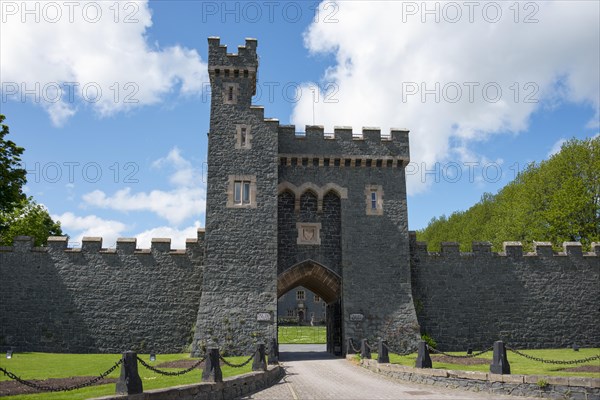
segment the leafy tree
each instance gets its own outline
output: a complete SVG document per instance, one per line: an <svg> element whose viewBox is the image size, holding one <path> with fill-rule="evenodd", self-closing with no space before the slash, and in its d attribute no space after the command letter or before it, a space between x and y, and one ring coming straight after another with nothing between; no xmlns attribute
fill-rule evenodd
<svg viewBox="0 0 600 400"><path fill-rule="evenodd" d="M45 244L48 236L63 234L59 222L54 222L45 207L36 203L31 197L27 198L22 189L26 181L26 170L20 167L21 157L25 149L18 146L13 142L5 138L9 133L9 127L3 123L5 116L0 114L0 235L0 245L11 245L15 236L24 235L33 237L37 246Z"/></svg>
<svg viewBox="0 0 600 400"><path fill-rule="evenodd" d="M481 200L467 211L454 213L448 218L433 219L426 228L417 232L417 238L428 242L432 250L438 250L442 241L460 241L462 251L469 250L472 241L491 241L495 251L501 250L502 242L513 240L523 242L525 249L531 249L533 241L549 241L559 248L563 241L580 241L586 248L592 242L600 242L600 137L581 140L573 139L563 145L560 152L540 163L530 165L495 195L487 193L483 195Z"/></svg>
<svg viewBox="0 0 600 400"><path fill-rule="evenodd" d="M0 212L0 245L11 245L15 236L24 235L33 237L36 246L40 246L46 243L48 236L59 236L63 234L61 229L60 222L53 221L49 214L47 209L42 205L38 204L31 198L27 198L9 212Z"/></svg>
<svg viewBox="0 0 600 400"><path fill-rule="evenodd" d="M9 132L9 127L3 123L6 117L0 113L0 211L9 211L26 198L22 191L22 187L26 182L26 170L20 167L21 158L24 148L17 146L13 141L5 139Z"/></svg>

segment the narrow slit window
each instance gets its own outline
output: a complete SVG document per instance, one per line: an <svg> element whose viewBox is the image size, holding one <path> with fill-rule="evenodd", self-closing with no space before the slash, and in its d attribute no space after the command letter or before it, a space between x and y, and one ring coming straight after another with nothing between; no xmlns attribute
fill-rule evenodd
<svg viewBox="0 0 600 400"><path fill-rule="evenodd" d="M233 90L234 90L233 86L229 86L228 89L228 101L233 101Z"/></svg>
<svg viewBox="0 0 600 400"><path fill-rule="evenodd" d="M247 140L247 131L246 127L242 127L241 130L241 142L243 147L246 147L248 143Z"/></svg>
<svg viewBox="0 0 600 400"><path fill-rule="evenodd" d="M371 208L372 210L376 210L377 208L377 192L375 191L371 191Z"/></svg>

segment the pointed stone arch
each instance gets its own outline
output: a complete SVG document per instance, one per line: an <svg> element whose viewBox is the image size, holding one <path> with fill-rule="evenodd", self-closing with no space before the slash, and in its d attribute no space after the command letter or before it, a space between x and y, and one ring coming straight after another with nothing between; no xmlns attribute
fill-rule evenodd
<svg viewBox="0 0 600 400"><path fill-rule="evenodd" d="M334 302L340 298L342 289L340 276L330 269L312 260L306 260L295 265L279 274L277 282L277 297L280 297L295 287L300 286L305 287L320 296L326 303L330 303Z"/></svg>

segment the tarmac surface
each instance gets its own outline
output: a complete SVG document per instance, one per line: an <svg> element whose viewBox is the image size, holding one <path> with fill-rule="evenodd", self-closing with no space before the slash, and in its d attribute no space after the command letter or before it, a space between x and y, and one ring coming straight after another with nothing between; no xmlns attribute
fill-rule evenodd
<svg viewBox="0 0 600 400"><path fill-rule="evenodd" d="M286 369L286 376L273 386L243 399L284 400L326 399L345 400L395 399L436 400L500 399L527 400L523 397L503 396L449 389L433 386L404 382L387 378L355 365L345 359L334 357L325 351L325 345L280 345L280 364Z"/></svg>

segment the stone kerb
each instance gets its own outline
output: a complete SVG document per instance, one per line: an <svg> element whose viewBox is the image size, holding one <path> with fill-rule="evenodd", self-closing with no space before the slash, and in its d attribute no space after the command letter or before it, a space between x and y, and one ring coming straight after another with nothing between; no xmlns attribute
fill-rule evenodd
<svg viewBox="0 0 600 400"><path fill-rule="evenodd" d="M360 365L369 370L393 379L473 391L493 394L548 398L600 398L600 378L534 375L506 375L483 372L439 369L420 369L396 364L380 363L373 359L362 359ZM347 360L352 361L356 355L346 355ZM538 383L542 381L546 383L542 388ZM565 393L570 393L570 397L565 397Z"/></svg>
<svg viewBox="0 0 600 400"><path fill-rule="evenodd" d="M122 400L135 398L137 400L159 400L168 399L189 400L220 399L228 399L237 398L262 390L271 386L280 380L285 374L284 370L280 365L268 366L267 371L258 371L223 379L223 382L204 382L196 384L184 385L177 386L161 389L150 390L134 396L122 395L115 395L100 397L93 400Z"/></svg>

